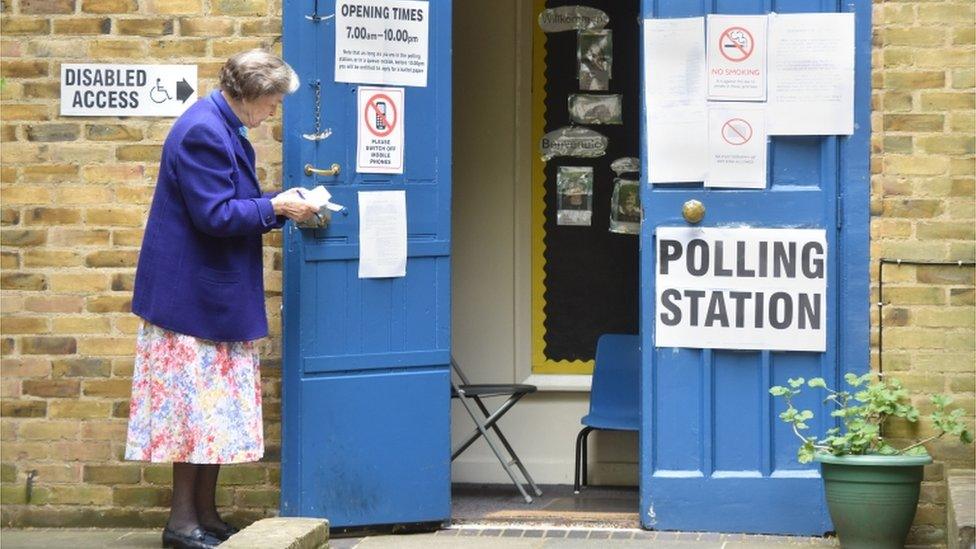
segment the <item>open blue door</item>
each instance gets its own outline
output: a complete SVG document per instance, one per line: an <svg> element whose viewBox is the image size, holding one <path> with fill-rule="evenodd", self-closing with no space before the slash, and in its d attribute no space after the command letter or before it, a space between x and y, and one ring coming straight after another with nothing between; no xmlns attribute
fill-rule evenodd
<svg viewBox="0 0 976 549"><path fill-rule="evenodd" d="M348 215L334 214L331 224L325 229L300 229L290 222L285 232L284 275L283 429L281 515L326 517L333 527L442 523L450 518L450 256L451 152L451 1L430 0L427 86L406 86L402 113L405 157L403 174L356 173L358 84L335 82L336 17L334 0L285 1L284 6L284 55L303 81L300 90L286 100L283 129L285 186L310 188L323 183L331 192L335 203L348 207ZM359 279L359 192L401 190L406 192L408 246L406 277ZM341 165L338 176L306 175L304 167L328 168L334 163ZM332 134L322 139L309 135L321 131Z"/></svg>
<svg viewBox="0 0 976 549"><path fill-rule="evenodd" d="M645 151L642 194L645 216L641 234L642 420L640 443L641 519L647 529L797 534L821 534L831 529L817 467L796 462L796 437L777 417L783 406L768 395L768 388L792 377L824 377L830 385L848 372L865 372L868 367L868 159L870 71L870 1L843 2L818 0L720 0L712 2L689 2L685 0L641 0L643 19L702 16L708 13L732 14L855 11L856 38L855 131L851 136L772 137L768 146L768 178L765 190L707 189L700 183L649 186ZM701 227L805 228L827 231L826 352L655 348L655 300L656 231L661 227L686 227L681 206L692 198L704 204L706 212ZM810 427L822 433L830 423L829 412L812 394L796 406L817 411L817 423Z"/></svg>

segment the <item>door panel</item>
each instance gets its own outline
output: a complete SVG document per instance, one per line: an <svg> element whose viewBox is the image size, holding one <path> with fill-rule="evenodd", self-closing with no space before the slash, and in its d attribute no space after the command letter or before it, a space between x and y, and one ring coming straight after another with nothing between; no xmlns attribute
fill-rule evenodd
<svg viewBox="0 0 976 549"><path fill-rule="evenodd" d="M711 3L691 3L680 0L642 0L642 18L700 17L707 13L752 14L856 10L855 134L848 137L772 137L769 144L767 188L762 190L705 189L701 183L648 186L645 171L642 188L644 215L641 238L641 317L643 350L641 453L641 518L644 526L653 529L798 534L820 534L831 529L817 466L796 462L797 438L777 417L783 406L768 395L768 388L792 377L824 377L831 385L847 371L862 372L868 368L867 321L867 264L868 130L870 67L870 3L865 0L844 4L822 1L721 0ZM656 227L687 226L681 214L683 204L692 198L701 201L707 207L703 227L741 226L771 228L825 228L828 246L827 315L827 352L821 353L655 348L655 294L654 279ZM813 395L803 395L795 405L816 411L812 429L821 433L829 426L829 410ZM643 165L647 166L646 141L642 147Z"/></svg>
<svg viewBox="0 0 976 549"><path fill-rule="evenodd" d="M324 17L334 13L335 1L285 1L284 8L284 54L304 82L299 91L286 99L284 118L284 174L286 187L325 185L349 215L333 214L331 224L323 229L300 229L289 223L285 231L282 490L282 515L326 517L332 527L343 527L447 521L450 516L449 366L450 362L451 44L451 0L430 0L428 86L406 87L403 114L405 147L404 174L356 174L357 84L334 82L335 19L308 20L314 5ZM408 247L405 278L359 279L359 193L379 190L406 191ZM329 138L312 142L301 135L314 132L315 82L320 84L321 128L333 131ZM303 166L326 167L339 162L341 173L334 177L305 176Z"/></svg>

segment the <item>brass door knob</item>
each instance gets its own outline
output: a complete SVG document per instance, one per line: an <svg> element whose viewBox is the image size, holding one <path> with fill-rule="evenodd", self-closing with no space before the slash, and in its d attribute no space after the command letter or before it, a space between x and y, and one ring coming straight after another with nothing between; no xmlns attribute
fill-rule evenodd
<svg viewBox="0 0 976 549"><path fill-rule="evenodd" d="M340 165L337 163L333 163L329 169L322 169L313 167L311 164L306 164L304 167L304 172L306 176L318 175L325 176L337 176L340 172Z"/></svg>
<svg viewBox="0 0 976 549"><path fill-rule="evenodd" d="M697 224L704 218L705 212L705 207L699 200L692 199L685 202L682 209L682 215L687 222L691 224Z"/></svg>

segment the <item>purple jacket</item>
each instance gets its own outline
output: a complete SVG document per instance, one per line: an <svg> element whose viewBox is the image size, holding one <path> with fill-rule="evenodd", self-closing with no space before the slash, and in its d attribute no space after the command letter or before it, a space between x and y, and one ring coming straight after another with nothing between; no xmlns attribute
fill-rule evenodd
<svg viewBox="0 0 976 549"><path fill-rule="evenodd" d="M217 90L189 108L174 124L164 143L158 178L137 266L132 307L135 314L156 325L176 332L214 341L244 341L264 337L268 334L263 283L262 234L283 225L285 217L275 217L270 199L273 194L262 195L256 176L254 149L238 131L244 126Z"/></svg>

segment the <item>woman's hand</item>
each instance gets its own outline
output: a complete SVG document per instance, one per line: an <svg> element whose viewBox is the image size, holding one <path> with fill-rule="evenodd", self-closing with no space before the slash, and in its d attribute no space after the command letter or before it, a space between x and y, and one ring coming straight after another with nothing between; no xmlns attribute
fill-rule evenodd
<svg viewBox="0 0 976 549"><path fill-rule="evenodd" d="M270 200L273 207L275 215L282 215L299 222L305 221L316 215L318 211L316 207L303 200L293 188L279 194Z"/></svg>

